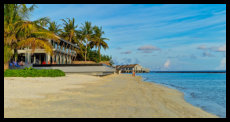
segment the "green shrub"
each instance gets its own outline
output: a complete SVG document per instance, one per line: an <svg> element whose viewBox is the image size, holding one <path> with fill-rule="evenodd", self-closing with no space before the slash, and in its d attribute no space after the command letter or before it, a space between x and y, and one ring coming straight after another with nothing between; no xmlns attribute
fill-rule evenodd
<svg viewBox="0 0 230 122"><path fill-rule="evenodd" d="M58 69L34 69L30 67L31 68L19 69L7 69L4 73L4 77L54 77L65 76L65 73L62 71Z"/></svg>

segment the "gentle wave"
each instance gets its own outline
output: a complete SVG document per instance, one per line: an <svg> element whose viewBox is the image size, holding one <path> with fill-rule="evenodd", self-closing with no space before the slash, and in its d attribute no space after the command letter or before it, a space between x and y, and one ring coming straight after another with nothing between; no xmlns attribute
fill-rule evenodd
<svg viewBox="0 0 230 122"><path fill-rule="evenodd" d="M226 116L226 74L222 74L198 73L150 73L139 73L136 75L142 76L144 81L152 82L164 85L170 88L173 88L178 90L184 93L185 96L185 100L195 106L199 107L204 110L210 113L212 113L220 117L225 118Z"/></svg>

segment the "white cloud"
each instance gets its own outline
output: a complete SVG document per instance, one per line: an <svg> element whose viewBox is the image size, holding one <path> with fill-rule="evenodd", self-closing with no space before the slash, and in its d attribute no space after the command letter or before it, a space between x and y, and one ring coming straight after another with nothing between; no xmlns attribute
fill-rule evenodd
<svg viewBox="0 0 230 122"><path fill-rule="evenodd" d="M152 51L158 50L160 49L156 47L151 45L144 45L146 46L142 46L137 49L138 50L143 52L144 53L152 53Z"/></svg>
<svg viewBox="0 0 230 122"><path fill-rule="evenodd" d="M215 51L222 52L226 52L226 45L224 45L220 47Z"/></svg>
<svg viewBox="0 0 230 122"><path fill-rule="evenodd" d="M212 51L221 52L226 52L226 45L221 45L223 46L215 46L208 48Z"/></svg>
<svg viewBox="0 0 230 122"><path fill-rule="evenodd" d="M199 46L197 49L199 49L204 50L208 48L204 45Z"/></svg>
<svg viewBox="0 0 230 122"><path fill-rule="evenodd" d="M221 70L226 70L226 57L225 57L221 59L220 64L216 69Z"/></svg>
<svg viewBox="0 0 230 122"><path fill-rule="evenodd" d="M169 67L171 63L170 60L167 60L164 64L164 68L168 68Z"/></svg>
<svg viewBox="0 0 230 122"><path fill-rule="evenodd" d="M205 45L201 45L198 47L197 48L197 49L204 50L209 49L211 51L222 52L226 52L226 44L221 46L216 46L208 47Z"/></svg>
<svg viewBox="0 0 230 122"><path fill-rule="evenodd" d="M148 45L144 46L141 47L137 49L139 50L158 50L158 48L154 46Z"/></svg>

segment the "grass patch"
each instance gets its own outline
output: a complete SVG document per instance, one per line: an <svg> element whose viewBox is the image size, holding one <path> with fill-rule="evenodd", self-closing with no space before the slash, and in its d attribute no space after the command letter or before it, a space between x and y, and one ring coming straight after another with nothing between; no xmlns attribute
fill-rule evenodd
<svg viewBox="0 0 230 122"><path fill-rule="evenodd" d="M56 77L65 76L65 73L62 71L58 69L36 69L30 68L26 68L24 69L7 69L4 73L4 77Z"/></svg>

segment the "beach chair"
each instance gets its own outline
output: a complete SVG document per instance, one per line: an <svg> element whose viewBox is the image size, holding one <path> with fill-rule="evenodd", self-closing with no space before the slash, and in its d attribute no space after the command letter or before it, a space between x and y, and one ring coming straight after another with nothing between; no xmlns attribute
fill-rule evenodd
<svg viewBox="0 0 230 122"><path fill-rule="evenodd" d="M19 66L17 62L13 62L15 67L20 67L20 64Z"/></svg>
<svg viewBox="0 0 230 122"><path fill-rule="evenodd" d="M12 64L14 63L9 63L9 69L12 69L14 65Z"/></svg>

